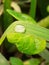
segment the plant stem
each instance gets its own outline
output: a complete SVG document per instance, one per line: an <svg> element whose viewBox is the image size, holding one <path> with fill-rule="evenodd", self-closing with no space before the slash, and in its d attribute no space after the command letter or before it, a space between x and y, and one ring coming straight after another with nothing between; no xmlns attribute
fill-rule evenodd
<svg viewBox="0 0 49 65"><path fill-rule="evenodd" d="M5 0L4 3L4 18L3 29L5 30L12 22L12 18L6 11L7 9L11 9L11 1L13 0Z"/></svg>
<svg viewBox="0 0 49 65"><path fill-rule="evenodd" d="M36 8L37 0L31 0L31 4L30 11L30 16L34 18L35 18L36 10Z"/></svg>

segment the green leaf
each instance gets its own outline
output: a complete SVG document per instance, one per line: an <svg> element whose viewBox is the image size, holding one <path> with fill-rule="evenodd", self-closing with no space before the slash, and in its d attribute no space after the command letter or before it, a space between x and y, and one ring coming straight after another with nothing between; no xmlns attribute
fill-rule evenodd
<svg viewBox="0 0 49 65"><path fill-rule="evenodd" d="M47 12L49 12L49 4L47 7Z"/></svg>
<svg viewBox="0 0 49 65"><path fill-rule="evenodd" d="M24 62L24 65L39 65L40 64L40 60L38 59L33 59L33 58L29 60Z"/></svg>
<svg viewBox="0 0 49 65"><path fill-rule="evenodd" d="M26 54L36 54L42 51L42 50L45 49L45 46L46 46L46 41L44 40L45 39L49 41L49 29L44 28L36 24L33 24L33 22L31 22L28 20L28 16L27 19L25 18L25 22L23 17L24 15L22 14L22 17L20 17L20 15L18 15L19 13L16 12L11 10L8 10L9 13L11 13L11 15L13 15L16 18L21 21L17 21L11 24L4 33L2 36L0 40L0 44L2 44L3 41L4 41L5 37L7 37L8 41L12 43L15 43L18 49L19 49L19 51L23 52L23 53L26 53ZM19 33L19 32L15 31L15 28L17 25L21 25L25 27L25 32L22 33ZM29 41L29 44L28 44L28 41ZM29 51L28 51L29 48ZM13 13L15 13L13 14ZM22 43L22 42L24 42ZM26 39L26 40L25 39ZM35 43L35 44L34 44ZM24 44L25 44L25 45ZM24 45L24 46L23 45ZM28 45L28 46L27 45ZM20 46L20 47L19 47ZM27 46L27 47L26 47ZM26 49L27 49L27 50ZM33 50L33 51L32 51Z"/></svg>
<svg viewBox="0 0 49 65"><path fill-rule="evenodd" d="M49 27L49 16L46 17L38 22L37 24L43 27Z"/></svg>
<svg viewBox="0 0 49 65"><path fill-rule="evenodd" d="M10 60L11 65L23 65L23 63L19 58L11 57Z"/></svg>
<svg viewBox="0 0 49 65"><path fill-rule="evenodd" d="M33 54L34 53L33 51L30 51L31 49L34 49L34 48L37 45L37 49L38 49L38 51L36 51L36 54L38 52L38 53L41 51L45 48L46 42L45 40L43 40L43 38L42 39L38 38L38 35L36 39L36 34L33 33L34 31L32 31L34 29L34 30L36 30L34 29L35 27L32 29L32 25L33 23L30 22L30 24L28 24L28 22L21 22L21 21L17 21L11 24L5 32L2 37L1 36L0 43L2 43L6 36L10 43L11 42L11 43L16 43L15 40L18 41L18 38L20 39L21 38L20 43L22 43L22 41L25 41L24 39L25 39L26 36L26 42L25 43L27 43L25 47L28 45L27 40L29 39L29 41L31 41L29 44L30 45L30 43L34 45L31 45L31 49L29 48L30 49L28 53L30 54L30 53ZM15 31L15 26L17 26L18 24L24 25L26 29L25 33L21 33L21 34L20 33L16 33L16 31ZM21 47L19 49L23 47L21 44L17 44L17 45L21 45ZM37 42L34 44L34 42L32 42L32 41L36 41L37 40ZM26 51L22 49L21 50L25 51L27 53L27 50ZM36 44L38 42L39 43L39 45L38 44ZM34 39L32 40L32 38ZM33 48L32 46L34 46ZM37 29L38 32L38 29ZM19 38L18 35L19 35ZM14 37L11 37L14 36ZM24 35L24 38L23 38ZM39 30L39 31L41 31ZM28 37L28 36L30 36ZM23 40L21 41L21 40ZM42 45L40 46L40 45ZM31 52L29 53L29 52ZM11 34L10 34L11 33ZM43 33L44 34L44 33ZM20 35L19 34L20 34ZM34 36L35 35L35 36ZM31 41L32 40L32 41ZM39 41L39 42L38 42ZM24 43L23 43L24 44ZM38 47L39 46L39 47ZM28 47L27 48L28 48ZM42 47L42 48L41 47ZM39 48L39 49L38 49Z"/></svg>
<svg viewBox="0 0 49 65"><path fill-rule="evenodd" d="M4 0L4 16L3 14L4 17L2 25L3 25L3 30L4 32L6 28L7 29L8 26L12 23L13 19L13 17L12 16L8 14L6 10L9 9L11 9L11 4L12 0ZM7 4L8 4L8 5L7 6Z"/></svg>
<svg viewBox="0 0 49 65"><path fill-rule="evenodd" d="M8 61L6 60L4 56L0 53L0 65L9 65Z"/></svg>
<svg viewBox="0 0 49 65"><path fill-rule="evenodd" d="M35 19L36 11L36 9L37 5L36 7L37 1L38 0L31 0L30 12L30 16Z"/></svg>
<svg viewBox="0 0 49 65"><path fill-rule="evenodd" d="M44 51L39 54L42 58L46 60L46 62L49 62L49 51L45 49Z"/></svg>
<svg viewBox="0 0 49 65"><path fill-rule="evenodd" d="M27 31L26 33L29 33L33 35L33 34L43 38L47 40L49 40L49 29L44 28L34 24L30 22L31 23L19 21L17 22L15 22L12 24L11 25L6 31L8 31L6 33L14 31L15 26L19 24L24 25Z"/></svg>
<svg viewBox="0 0 49 65"><path fill-rule="evenodd" d="M36 54L40 52L44 49L45 49L46 43L46 41L38 37L33 36L35 35L27 34L16 33L12 33L12 32L8 34L7 33L7 38L10 43L15 43L15 44L20 52L31 55L34 54ZM11 40L11 38L12 38L12 39Z"/></svg>
<svg viewBox="0 0 49 65"><path fill-rule="evenodd" d="M21 14L12 10L7 10L9 14L10 14L17 19L21 21L19 24L26 25L26 28L29 30L27 30L29 33L37 35L47 40L49 40L49 29L47 29L43 27L39 26L37 24L33 24L32 22L29 21L33 21L33 22L35 21L31 18L33 20L29 20L30 18L29 19L27 15L25 19L24 16L25 18L24 14ZM21 16L21 17L20 18L20 16ZM26 18L27 18L27 19L26 20ZM22 22L22 23L21 24L21 22ZM30 29L31 29L31 30L30 31Z"/></svg>
<svg viewBox="0 0 49 65"><path fill-rule="evenodd" d="M49 42L47 42L46 47L49 48Z"/></svg>
<svg viewBox="0 0 49 65"><path fill-rule="evenodd" d="M14 27L16 26L15 22L11 24L6 30L0 39L0 46L2 44L6 37L7 33L12 32Z"/></svg>
<svg viewBox="0 0 49 65"><path fill-rule="evenodd" d="M19 13L18 12L7 9L7 12L15 18L19 20L20 21L25 21L23 22L28 21L28 23L31 22L35 23L37 22L33 19L31 19L33 18L25 14Z"/></svg>

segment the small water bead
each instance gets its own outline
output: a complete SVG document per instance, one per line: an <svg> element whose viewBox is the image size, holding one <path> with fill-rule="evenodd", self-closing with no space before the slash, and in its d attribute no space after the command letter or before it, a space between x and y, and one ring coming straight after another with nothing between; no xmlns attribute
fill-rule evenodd
<svg viewBox="0 0 49 65"><path fill-rule="evenodd" d="M17 32L21 33L25 32L25 27L22 25L16 25L15 30Z"/></svg>

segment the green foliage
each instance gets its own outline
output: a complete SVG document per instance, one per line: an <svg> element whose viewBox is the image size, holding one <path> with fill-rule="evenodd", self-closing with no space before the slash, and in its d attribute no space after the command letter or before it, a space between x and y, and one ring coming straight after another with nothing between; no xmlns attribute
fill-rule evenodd
<svg viewBox="0 0 49 65"><path fill-rule="evenodd" d="M9 9L11 9L11 4L12 0L4 0L3 6L4 4L4 9L2 19L1 21L2 25L1 23L2 27L2 33L6 30L9 25L13 22L13 17L12 16L8 14L6 10ZM6 48L10 46L8 44L10 43L5 40L4 42L4 46L6 46ZM6 44L7 42L7 46ZM2 20L3 20L3 21L2 22Z"/></svg>
<svg viewBox="0 0 49 65"><path fill-rule="evenodd" d="M30 12L30 16L34 18L35 19L36 12L36 8L37 0L31 0Z"/></svg>
<svg viewBox="0 0 49 65"><path fill-rule="evenodd" d="M10 64L13 65L23 65L23 63L19 58L11 57L10 60Z"/></svg>
<svg viewBox="0 0 49 65"><path fill-rule="evenodd" d="M13 16L19 20L21 21L17 21L11 24L7 29L1 38L0 40L0 45L3 41L5 39L5 37L7 37L8 41L12 43L15 43L16 46L16 45L20 52L32 55L32 54L36 54L40 52L45 48L46 42L44 39L49 40L49 33L48 32L49 32L49 30L48 29L39 26L37 24L34 24L32 22L29 22L29 21L31 21L30 19L28 20L28 16L26 20L26 16L20 13L23 16L20 18L20 16L18 12L15 12L16 11L8 10L8 11ZM23 25L25 27L26 31L24 33L18 33L15 31L15 28L17 25ZM25 19L25 22L24 22L24 19ZM32 20L34 22L34 20ZM25 17L25 18L22 18ZM27 45L28 45L28 48ZM29 48L29 51L28 51ZM40 37L42 37L40 38ZM27 39L25 40L25 39ZM22 43L22 42L24 42ZM36 43L34 44L34 43ZM23 46L23 45L25 45ZM29 23L28 23L29 22ZM28 41L29 41L29 42ZM33 51L32 50L33 50Z"/></svg>
<svg viewBox="0 0 49 65"><path fill-rule="evenodd" d="M28 18L28 16L26 16L23 14L11 10L7 10L9 12L9 14L11 14L14 17L19 20L22 21L19 23L17 22L19 24L25 25L27 29L31 29L31 30L27 30L28 31L28 33L34 34L43 38L47 40L49 40L49 29L47 29L36 24L33 24L34 20L32 19L31 21L30 18ZM21 18L19 14L21 14ZM27 20L25 18L28 18ZM22 17L25 17L25 18ZM25 20L24 20L25 19ZM25 21L25 22L24 21ZM32 22L31 22L32 21ZM22 22L22 23L21 23ZM29 23L28 22L29 22Z"/></svg>
<svg viewBox="0 0 49 65"><path fill-rule="evenodd" d="M11 24L13 20L12 16L9 15L6 10L9 9L11 9L11 4L12 0L4 0L4 13L3 17L4 15L3 20L3 24L2 22L3 26L3 30L7 29L7 27Z"/></svg>
<svg viewBox="0 0 49 65"><path fill-rule="evenodd" d="M47 12L49 12L49 4L47 7Z"/></svg>
<svg viewBox="0 0 49 65"><path fill-rule="evenodd" d="M4 56L0 53L0 65L9 65L8 61L6 60Z"/></svg>
<svg viewBox="0 0 49 65"><path fill-rule="evenodd" d="M46 47L49 48L49 43L48 41Z"/></svg>
<svg viewBox="0 0 49 65"><path fill-rule="evenodd" d="M46 41L40 38L30 34L26 34L18 33L14 33L10 32L12 33L7 34L7 38L9 42L14 43L15 43L15 44L20 52L31 55L34 54L36 54L40 52L45 48L46 42ZM12 39L11 40L11 38L12 38Z"/></svg>
<svg viewBox="0 0 49 65"><path fill-rule="evenodd" d="M24 65L39 65L40 64L40 60L39 59L35 59L33 58L24 62Z"/></svg>
<svg viewBox="0 0 49 65"><path fill-rule="evenodd" d="M45 49L44 51L39 54L42 58L46 60L46 62L49 62L49 51Z"/></svg>
<svg viewBox="0 0 49 65"><path fill-rule="evenodd" d="M37 1L37 0L31 0L31 1L30 16L29 16L25 14L20 13L10 10L6 10L8 9L6 8L11 9L11 5L10 7L11 3L11 0L5 0L4 3L4 15L3 30L7 29L6 30L2 36L0 40L0 46L6 37L8 41L14 45L15 44L20 52L31 55L34 54L36 54L41 53L39 55L45 60L47 64L45 65L49 65L49 51L46 49L44 48L46 47L49 49L49 43L48 41L47 46L46 45L46 40L49 41L49 29L43 28L45 27L49 27L49 23L48 20L49 22L49 17L48 12L49 14L49 1L44 0L40 1L42 0L38 0L38 7L40 8L40 11L42 15L42 17L48 16L47 18L43 19L38 23L36 23L36 21L30 17L36 18L35 17L36 13L36 9L37 5L36 7ZM18 58L11 57L10 60L11 65L23 65L22 61ZM24 61L24 65L39 65L40 61L37 59L33 59L29 60L25 62ZM25 27L25 31L22 33L18 33L20 32L15 31L15 27L18 25L23 25ZM3 65L9 65L8 61L4 58L4 55L3 57L1 53L0 56L0 64ZM12 20L12 16L18 20L20 20L13 23L12 22L13 18ZM42 25L44 27L41 27ZM8 25L11 24L10 26ZM41 26L39 26L40 24Z"/></svg>
<svg viewBox="0 0 49 65"><path fill-rule="evenodd" d="M38 22L37 24L43 27L49 27L49 16L46 17Z"/></svg>
<svg viewBox="0 0 49 65"><path fill-rule="evenodd" d="M25 14L19 13L15 11L9 10L7 8L7 12L14 17L14 18L19 20L20 21L24 21L33 22L35 25L36 21L33 19L31 19L33 18Z"/></svg>

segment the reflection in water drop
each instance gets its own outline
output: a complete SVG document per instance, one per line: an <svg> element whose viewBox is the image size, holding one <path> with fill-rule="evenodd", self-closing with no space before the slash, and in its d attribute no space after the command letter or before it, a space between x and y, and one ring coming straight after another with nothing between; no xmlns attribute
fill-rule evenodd
<svg viewBox="0 0 49 65"><path fill-rule="evenodd" d="M16 25L15 30L16 32L20 32L21 33L25 32L25 27L22 25Z"/></svg>

